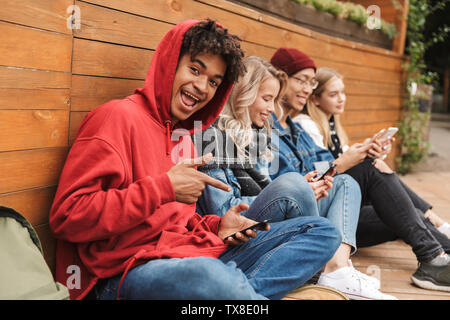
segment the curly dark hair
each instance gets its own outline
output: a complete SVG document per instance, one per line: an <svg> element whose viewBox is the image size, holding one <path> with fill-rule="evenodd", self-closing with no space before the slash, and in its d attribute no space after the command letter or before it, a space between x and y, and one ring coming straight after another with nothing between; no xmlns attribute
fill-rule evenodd
<svg viewBox="0 0 450 320"><path fill-rule="evenodd" d="M240 46L241 39L237 36L228 33L228 30L218 26L216 22L210 19L208 19L195 25L187 31L184 37L180 54L180 59L185 53L190 53L192 60L198 53L209 53L221 55L227 66L225 78L234 84L240 76L244 74L246 70L243 61L244 53Z"/></svg>

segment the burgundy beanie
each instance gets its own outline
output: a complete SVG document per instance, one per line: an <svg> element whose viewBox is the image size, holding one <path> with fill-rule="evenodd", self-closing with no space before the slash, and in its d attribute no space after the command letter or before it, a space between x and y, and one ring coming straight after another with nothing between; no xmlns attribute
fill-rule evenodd
<svg viewBox="0 0 450 320"><path fill-rule="evenodd" d="M316 72L316 66L313 60L304 53L296 49L292 48L279 48L272 57L270 61L273 66L286 72L288 76L290 76L304 69L309 68L313 68Z"/></svg>

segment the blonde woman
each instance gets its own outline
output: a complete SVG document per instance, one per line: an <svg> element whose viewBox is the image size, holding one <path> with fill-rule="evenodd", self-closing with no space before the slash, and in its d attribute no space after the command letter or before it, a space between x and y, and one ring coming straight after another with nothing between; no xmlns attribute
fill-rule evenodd
<svg viewBox="0 0 450 320"><path fill-rule="evenodd" d="M251 206L244 214L248 218L260 221L266 219L282 220L302 216L319 215L330 220L340 233L342 241L335 254L324 267L324 273L334 273L342 286L356 287L356 283L364 282L362 291L354 292L346 292L352 299L393 299L394 297L383 294L368 283L379 284L377 279L360 274L349 265L349 256L356 251L355 237L360 205L360 195L359 186L350 176L341 175L334 180L329 176L323 180L317 181L313 178L317 173L313 170L304 176L294 172L281 175L272 181L268 175L268 160L273 165L277 160L269 149L267 138L271 131L269 120L272 113L282 113L279 103L284 91L286 80L284 72L277 71L271 64L261 58L250 57L243 60L248 72L235 85L215 128L209 136L220 137L231 142L222 144L229 147L221 158L216 157L214 162L199 169L216 179L228 184L233 191L227 192L214 188L206 187L198 203L199 211L204 214L211 212L226 212L230 206L240 202L245 202ZM233 147L238 155L238 164L231 163ZM205 152L208 145L203 135ZM307 204L308 210L304 209Z"/></svg>

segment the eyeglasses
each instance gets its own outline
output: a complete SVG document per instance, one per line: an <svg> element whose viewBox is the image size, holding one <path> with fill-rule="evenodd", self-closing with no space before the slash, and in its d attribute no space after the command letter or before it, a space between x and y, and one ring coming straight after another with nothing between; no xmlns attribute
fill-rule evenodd
<svg viewBox="0 0 450 320"><path fill-rule="evenodd" d="M291 77L296 80L301 86L305 86L307 83L312 90L313 90L317 88L319 84L319 82L315 79L314 78L308 81L308 80L300 78L293 76Z"/></svg>

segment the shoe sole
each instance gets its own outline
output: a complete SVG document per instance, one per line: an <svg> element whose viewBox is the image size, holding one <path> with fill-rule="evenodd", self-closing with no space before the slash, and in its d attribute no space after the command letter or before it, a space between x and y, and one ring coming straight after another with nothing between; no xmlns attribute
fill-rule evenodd
<svg viewBox="0 0 450 320"><path fill-rule="evenodd" d="M343 294L350 300L392 300L390 299L380 299L372 298L364 296L352 294L348 293L344 291L341 291L337 289L330 286L328 286L324 284L319 284L322 286L328 287L334 289L332 290L337 290Z"/></svg>
<svg viewBox="0 0 450 320"><path fill-rule="evenodd" d="M417 278L413 276L411 276L411 281L419 287L430 290L441 291L450 292L450 286L441 286L434 283L430 280L423 279L423 280Z"/></svg>

